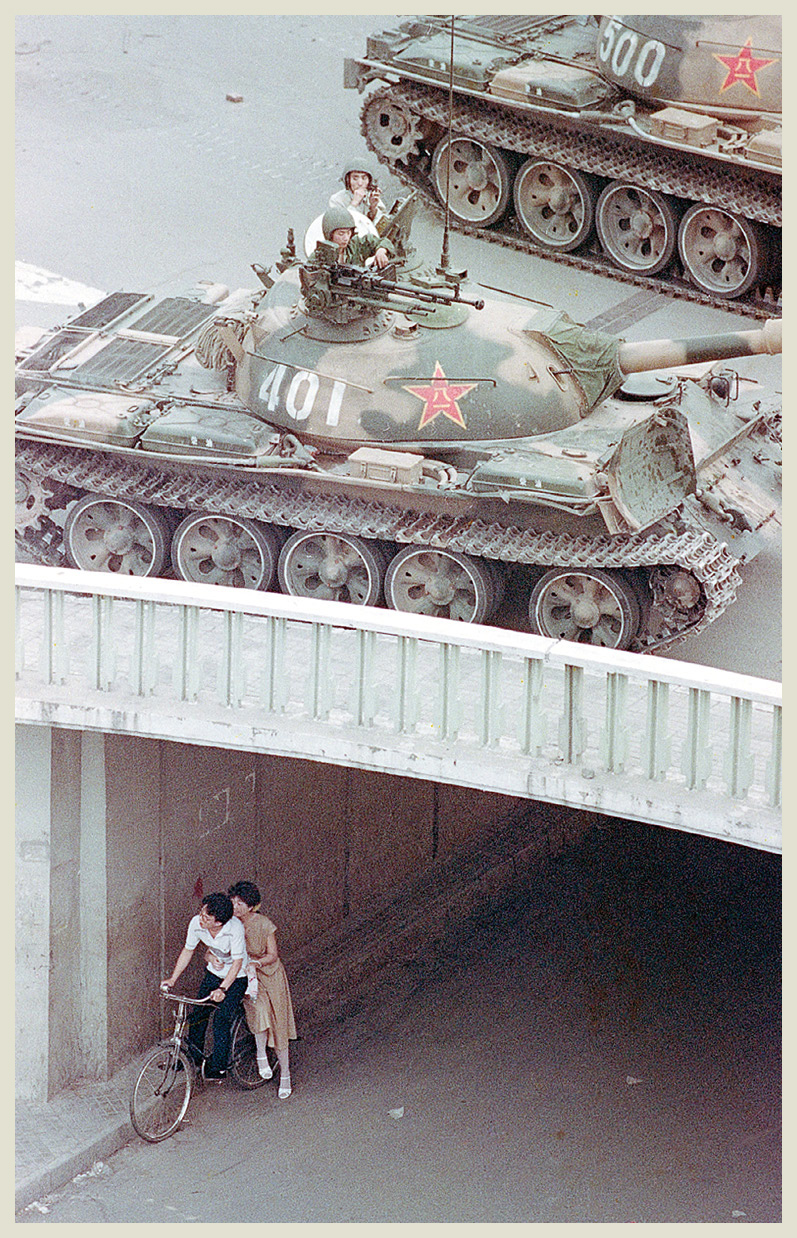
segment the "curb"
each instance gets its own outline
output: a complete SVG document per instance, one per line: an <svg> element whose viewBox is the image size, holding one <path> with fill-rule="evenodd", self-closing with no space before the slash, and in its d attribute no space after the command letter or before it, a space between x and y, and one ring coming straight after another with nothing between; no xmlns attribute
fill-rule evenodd
<svg viewBox="0 0 797 1238"><path fill-rule="evenodd" d="M19 1212L32 1203L63 1188L77 1176L91 1168L96 1161L106 1159L126 1145L135 1134L128 1119L111 1121L100 1132L74 1151L57 1159L47 1166L23 1179L15 1184L15 1213Z"/></svg>

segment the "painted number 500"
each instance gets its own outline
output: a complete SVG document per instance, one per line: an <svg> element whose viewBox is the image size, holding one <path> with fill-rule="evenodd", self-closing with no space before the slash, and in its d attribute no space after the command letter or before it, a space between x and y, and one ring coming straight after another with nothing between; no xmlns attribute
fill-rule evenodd
<svg viewBox="0 0 797 1238"><path fill-rule="evenodd" d="M604 27L599 48L599 56L603 63L608 65L616 77L620 78L630 75L642 87L650 87L657 79L666 54L666 48L660 41L651 39L641 42L638 34L624 26L618 17L610 17Z"/></svg>

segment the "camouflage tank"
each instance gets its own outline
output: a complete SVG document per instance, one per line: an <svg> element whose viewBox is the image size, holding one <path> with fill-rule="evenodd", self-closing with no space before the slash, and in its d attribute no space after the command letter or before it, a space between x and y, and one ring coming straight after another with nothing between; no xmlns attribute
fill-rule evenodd
<svg viewBox="0 0 797 1238"><path fill-rule="evenodd" d="M365 57L345 61L344 85L362 91L373 82L388 83L369 93L362 110L362 131L372 152L401 180L418 188L431 208L441 215L448 194L451 225L469 234L709 304L734 300L739 310L765 318L778 313L780 294L782 34L779 16L548 16L485 14L454 19L443 17L420 16L368 38Z"/></svg>
<svg viewBox="0 0 797 1238"><path fill-rule="evenodd" d="M662 373L660 367L780 351L780 323L702 340L632 344L579 326L562 313L499 293L486 303L468 293L463 273L423 267L408 241L413 202L396 205L383 232L395 254L387 270L341 265L336 247L321 241L310 262L289 242L272 274L255 265L261 287L232 294L217 286L158 301L146 294L117 292L26 348L17 361L17 542L28 560L125 575L173 574L182 579L365 604L474 622L495 621L520 608L532 630L549 636L641 651L665 647L714 621L736 595L739 562L752 556L777 527L778 404L722 363L696 378Z"/></svg>

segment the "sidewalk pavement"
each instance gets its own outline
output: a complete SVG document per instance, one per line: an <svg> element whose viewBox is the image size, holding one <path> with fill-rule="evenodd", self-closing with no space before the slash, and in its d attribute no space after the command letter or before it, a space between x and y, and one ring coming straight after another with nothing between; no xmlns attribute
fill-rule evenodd
<svg viewBox="0 0 797 1238"><path fill-rule="evenodd" d="M76 1175L90 1171L95 1163L106 1159L134 1137L128 1110L129 1097L138 1066L138 1058L106 1082L82 1082L62 1091L46 1103L17 1102L15 1109L16 1164L15 1171L15 1212L65 1185Z"/></svg>
<svg viewBox="0 0 797 1238"><path fill-rule="evenodd" d="M571 832L558 821L556 810L545 814L537 804L535 817L524 809L477 850L452 855L375 904L368 915L313 941L305 953L286 957L297 1020L303 1040L322 1032L354 1010L400 956L405 967L413 952L420 952L491 899L504 897L524 883L529 870L583 835L596 820L586 813L582 829ZM17 1102L15 1121L16 1153L15 1208L17 1212L60 1188L136 1138L129 1120L129 1098L143 1052L107 1081L83 1081L60 1092L47 1103Z"/></svg>

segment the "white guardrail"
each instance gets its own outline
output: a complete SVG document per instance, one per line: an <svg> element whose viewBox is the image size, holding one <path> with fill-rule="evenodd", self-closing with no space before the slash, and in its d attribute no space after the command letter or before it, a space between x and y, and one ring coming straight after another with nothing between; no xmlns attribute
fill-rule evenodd
<svg viewBox="0 0 797 1238"><path fill-rule="evenodd" d="M781 849L782 693L780 684L654 656L629 654L485 627L348 605L172 581L16 565L16 721L141 735L335 762L557 802L704 834L776 852Z"/></svg>

